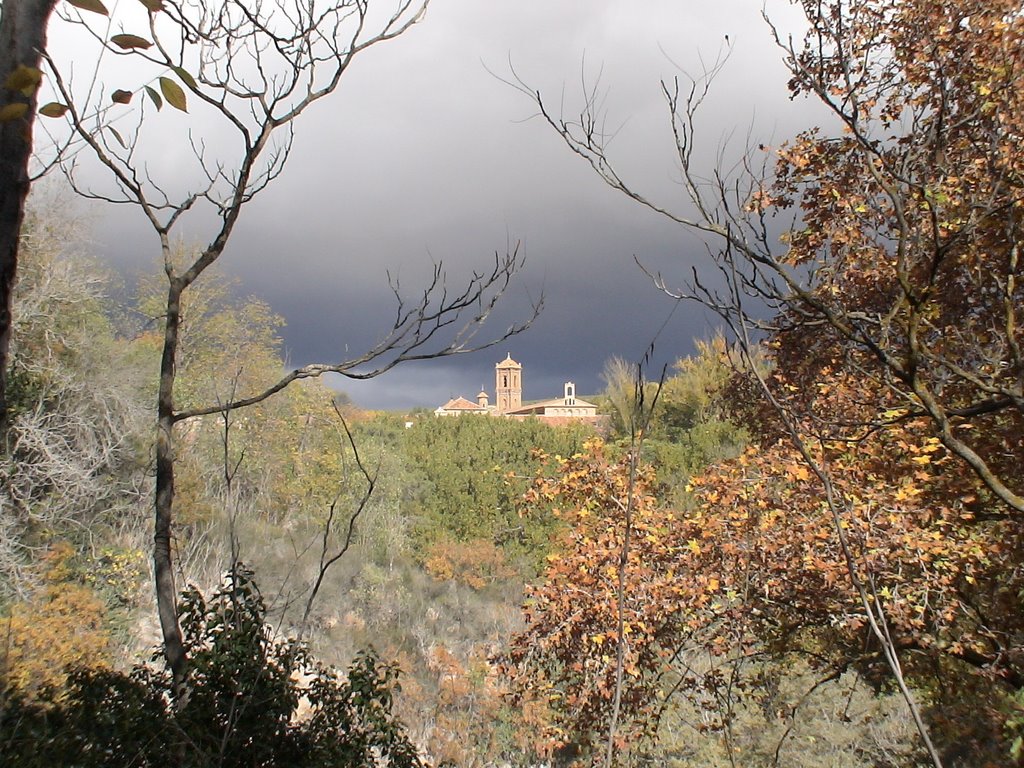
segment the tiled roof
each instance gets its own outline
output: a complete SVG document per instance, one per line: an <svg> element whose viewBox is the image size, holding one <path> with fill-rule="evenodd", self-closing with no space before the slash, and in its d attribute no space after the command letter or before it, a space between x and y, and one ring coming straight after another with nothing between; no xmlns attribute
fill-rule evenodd
<svg viewBox="0 0 1024 768"><path fill-rule="evenodd" d="M485 410L479 405L460 396L452 399L442 406L440 410Z"/></svg>

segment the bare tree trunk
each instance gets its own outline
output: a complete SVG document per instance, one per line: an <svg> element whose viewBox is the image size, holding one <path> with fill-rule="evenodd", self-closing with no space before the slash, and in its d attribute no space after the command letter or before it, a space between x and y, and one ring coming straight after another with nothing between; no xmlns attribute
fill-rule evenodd
<svg viewBox="0 0 1024 768"><path fill-rule="evenodd" d="M172 550L172 530L174 487L174 443L173 439L175 364L179 337L181 284L180 278L171 277L168 292L165 323L165 334L161 362L157 409L154 553L154 572L158 613L162 631L164 655L172 673L176 695L180 697L187 675L187 662L176 606L177 592L174 580Z"/></svg>
<svg viewBox="0 0 1024 768"><path fill-rule="evenodd" d="M7 418L7 361L12 322L12 295L16 276L19 238L24 214L24 206L30 185L28 165L32 150L31 136L36 104L35 93L30 96L6 87L8 78L20 65L38 70L45 43L47 22L56 0L4 0L0 12L0 110L16 104L27 104L27 111L22 116L0 122L0 435L6 434Z"/></svg>

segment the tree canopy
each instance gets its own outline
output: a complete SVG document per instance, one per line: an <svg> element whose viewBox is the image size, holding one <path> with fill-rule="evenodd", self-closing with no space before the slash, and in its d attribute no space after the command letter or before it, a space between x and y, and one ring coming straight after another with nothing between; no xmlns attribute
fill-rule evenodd
<svg viewBox="0 0 1024 768"><path fill-rule="evenodd" d="M1006 757L1007 703L1021 692L1020 570L1024 415L1024 335L1017 317L1024 302L1019 254L1022 220L1024 21L1018 1L807 0L801 4L809 27L801 42L774 33L790 72L791 96L816 99L831 117L778 146L751 147L733 171L722 169L709 180L698 169L700 106L714 85L714 68L702 79L664 84L687 206L653 199L623 181L598 128L604 120L589 100L579 121L554 115L540 95L528 89L550 125L609 184L635 201L705 236L716 271L695 271L689 283L654 274L657 285L674 296L697 300L719 315L745 361L729 385L734 417L751 432L751 447L691 480L694 506L680 511L682 529L672 548L674 578L713 652L734 653L752 644L777 653L802 652L830 671L855 667L868 677L894 679L909 704L933 764L967 752ZM695 594L712 580L724 597L703 610ZM690 643L690 632L680 632L675 646Z"/></svg>

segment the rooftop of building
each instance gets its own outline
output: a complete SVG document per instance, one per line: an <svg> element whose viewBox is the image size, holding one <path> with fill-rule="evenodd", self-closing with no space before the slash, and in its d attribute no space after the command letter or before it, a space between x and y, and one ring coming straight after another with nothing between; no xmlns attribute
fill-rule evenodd
<svg viewBox="0 0 1024 768"><path fill-rule="evenodd" d="M586 408L598 408L595 403L576 397L571 404L567 404L565 397L561 397L552 399L524 402L519 408L508 411L505 413L513 414L535 410L541 408L571 408L575 407Z"/></svg>
<svg viewBox="0 0 1024 768"><path fill-rule="evenodd" d="M475 411L480 410L487 410L478 404L460 396L449 400L448 402L441 406L439 410L471 410Z"/></svg>

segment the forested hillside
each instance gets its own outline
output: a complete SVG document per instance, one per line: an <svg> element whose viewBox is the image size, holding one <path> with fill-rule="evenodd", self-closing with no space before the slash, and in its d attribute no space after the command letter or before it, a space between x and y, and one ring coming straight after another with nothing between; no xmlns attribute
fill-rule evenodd
<svg viewBox="0 0 1024 768"><path fill-rule="evenodd" d="M694 569L695 586L687 586L678 563L708 537L692 529L694 475L716 460L740 454L749 437L734 413L734 348L716 337L645 390L656 405L645 424L636 476L629 482L629 456L636 445L634 373L621 359L608 361L602 408L611 415L609 432L483 417L458 418L365 412L316 382L290 388L270 404L241 413L197 418L183 431L178 490L182 503L175 547L187 585L182 616L198 666L209 669L195 693L211 696L188 727L198 765L227 748L215 742L226 683L217 669L233 646L218 650L222 605L244 605L252 618L234 631L262 638L236 695L278 701L283 710L236 722L229 743L290 722L326 729L309 688L300 703L285 679L263 680L266 668L317 679L294 643L306 641L317 659L373 680L381 702L390 702L396 678L402 690L388 706L403 733L429 763L531 765L578 755L606 714L612 682L591 687L590 673L614 674L615 572L622 544L621 513L633 493L628 603L643 611L627 625L637 656L624 664L633 718L675 687L674 697L658 707L659 739L637 742L644 760L686 765L726 760L738 742L752 755L766 754L783 731L766 707L782 712L816 683L813 663L759 653L746 660L734 691L721 674L735 659L687 655L691 678L661 678L659 654L691 607L709 602L684 590L727 592L724 579ZM33 215L27 224L12 360L12 451L5 468L3 607L6 754L16 761L66 761L89 739L111 740L113 753L135 748L141 764L174 747L180 720L157 713L169 684L156 666L118 678L146 660L157 635L152 616L149 554L152 456L149 401L155 378L151 298L145 283L127 292L82 251L72 222L45 224ZM181 378L183 395L200 401L229 396L249 379L280 370L279 320L257 299L234 300L228 280L220 279L186 311ZM848 722L832 723L835 740L817 747L791 739L806 766L830 754L880 756L912 753L913 740L891 699L845 677L843 690L825 695L818 706L844 709ZM109 732L85 727L98 701L113 701ZM296 749L292 736L267 737L267 754ZM572 720L563 722L562 702L571 702Z"/></svg>

